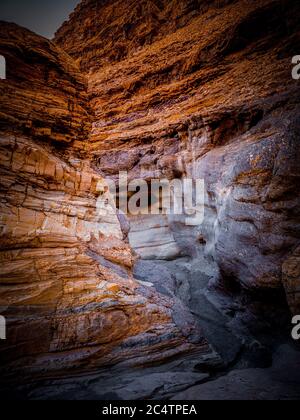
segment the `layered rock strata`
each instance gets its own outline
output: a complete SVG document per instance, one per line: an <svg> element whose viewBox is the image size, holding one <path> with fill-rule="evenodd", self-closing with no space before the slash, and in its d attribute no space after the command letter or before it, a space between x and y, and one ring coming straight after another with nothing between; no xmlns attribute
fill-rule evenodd
<svg viewBox="0 0 300 420"><path fill-rule="evenodd" d="M292 0L284 2L275 0L205 1L133 1L129 4L117 0L111 1L83 1L56 35L55 41L75 59L89 79L88 93L94 116L89 153L95 167L100 169L106 176L116 178L119 170L129 170L129 178L204 178L206 183L205 222L194 229L186 229L179 223L168 222L155 253L153 246L153 228L155 220L144 223L132 221L132 245L142 257L165 258L176 257L178 247L182 255L210 255L219 266L222 286L239 287L252 291L279 290L286 286L293 312L299 309L298 280L294 280L295 270L287 267L289 261L293 266L298 260L291 257L299 242L299 83L291 78L291 59L299 51L299 2ZM168 243L172 249L161 252Z"/></svg>
<svg viewBox="0 0 300 420"><path fill-rule="evenodd" d="M1 23L0 53L6 57L8 79L0 81L1 101L1 189L0 242L1 274L0 298L1 312L8 320L8 340L1 343L1 358L5 365L2 376L21 374L54 375L118 364L122 366L160 362L182 353L207 354L210 350L194 318L175 297L175 290L158 285L167 279L172 285L176 277L161 269L162 278L144 262L135 269L140 278L136 281L131 273L136 259L132 247L143 259L166 260L188 257L189 261L170 269L189 274L185 267L191 267L191 300L196 295L200 266L204 257L210 258L216 273L210 279L223 290L261 292L268 299L285 288L291 311L299 311L299 97L298 82L291 78L291 58L299 53L299 2L292 0L154 1L84 0L58 32L53 43L14 25ZM116 179L120 170L128 171L129 179L176 178L203 178L205 182L205 221L198 226L188 227L181 221L161 216L152 218L130 217L129 244L122 239L128 235L129 225L103 198L107 192L106 178ZM191 303L200 311L199 302L205 302L202 298ZM179 292L186 296L183 283Z"/></svg>
<svg viewBox="0 0 300 420"><path fill-rule="evenodd" d="M173 300L156 292L154 288L133 279L132 270L136 258L128 244L124 242L122 228L115 209L107 204L104 198L107 187L105 179L91 167L87 152L92 117L87 100L86 80L70 57L51 42L13 24L0 23L0 53L5 56L7 63L7 80L1 80L0 200L1 204L0 221L0 314L7 319L7 340L0 343L2 380L19 377L65 374L119 363L140 365L163 360L189 351L210 352L202 333L188 314L184 315L180 325L173 320Z"/></svg>

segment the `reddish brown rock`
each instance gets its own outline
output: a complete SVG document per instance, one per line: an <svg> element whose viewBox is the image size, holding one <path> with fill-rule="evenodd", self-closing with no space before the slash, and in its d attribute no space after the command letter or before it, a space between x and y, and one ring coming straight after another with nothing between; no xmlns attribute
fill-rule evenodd
<svg viewBox="0 0 300 420"><path fill-rule="evenodd" d="M135 258L128 244L124 242L120 223L115 208L98 206L107 183L91 166L86 154L91 116L87 100L85 81L71 58L51 42L15 25L2 24L0 35L0 51L6 58L8 66L8 79L0 82L1 96L0 102L2 117L0 139L0 261L0 313L7 318L7 340L0 343L2 378L32 375L48 375L83 369L87 370L124 361L130 364L158 361L198 348L205 352L210 351L200 332L198 343L191 339L172 320L172 299L161 296L152 288L142 286L132 277L132 269ZM198 329L194 324L190 331L192 335Z"/></svg>
<svg viewBox="0 0 300 420"><path fill-rule="evenodd" d="M299 241L299 83L291 78L292 58L300 49L299 3L292 0L284 2L273 0L207 2L203 1L175 1L169 2L131 1L130 9L126 3L117 0L110 2L83 1L56 35L55 41L74 57L88 78L90 104L95 112L89 152L95 166L109 177L116 177L119 170L128 170L130 178L185 177L204 178L206 183L206 212L204 225L198 227L193 234L187 229L183 252L195 255L197 249L212 256L219 266L224 281L249 289L282 289L282 264ZM155 258L152 247L147 250L147 226L141 236L143 240L133 244L137 251ZM178 226L173 225L167 233L170 244L178 234ZM163 242L158 247L157 255L160 259ZM203 240L199 249L199 236ZM76 37L69 36L76 31Z"/></svg>
<svg viewBox="0 0 300 420"><path fill-rule="evenodd" d="M131 246L148 258L170 259L185 255L195 258L198 254L212 257L221 274L220 285L262 291L287 289L292 310L298 307L297 262L292 253L299 242L299 83L291 78L291 57L299 53L299 2L269 0L241 1L108 1L84 0L55 36L55 44L14 25L2 24L0 34L0 53L8 59L8 81L0 81L1 129L0 156L1 194L1 284L0 289L1 313L8 318L8 341L1 345L1 359L6 362L5 373L13 376L19 371L47 374L117 364L142 364L160 362L180 353L193 350L209 351L205 339L190 317L186 323L184 312L173 314L174 298L160 295L147 281L135 281L131 272L135 259L130 246L124 240L129 228L111 206L100 212L97 203L105 186L105 177L115 178L120 170L127 170L130 178L204 178L206 183L206 206L205 223L189 230L179 222L132 220ZM149 237L149 232L153 228L160 233Z"/></svg>
<svg viewBox="0 0 300 420"><path fill-rule="evenodd" d="M86 91L86 80L72 60L67 54L53 45L50 41L16 25L1 21L0 32L1 42L0 53L6 58L7 68L7 78L9 82L1 81L0 87L1 91L1 130L14 134L22 133L40 140L50 140L63 146L67 143L77 144L88 140L91 120L88 107Z"/></svg>

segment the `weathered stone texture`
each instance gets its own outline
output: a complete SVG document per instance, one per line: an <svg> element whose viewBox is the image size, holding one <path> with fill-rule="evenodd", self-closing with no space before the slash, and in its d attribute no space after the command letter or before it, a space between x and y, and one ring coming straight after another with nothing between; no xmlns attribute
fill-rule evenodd
<svg viewBox="0 0 300 420"><path fill-rule="evenodd" d="M58 32L53 43L12 24L0 23L0 53L8 59L8 80L0 81L1 129L0 150L0 243L1 275L0 296L1 314L8 316L9 340L1 346L1 356L6 363L6 374L19 370L45 372L79 368L89 369L103 365L158 362L190 350L210 351L200 329L183 312L174 316L174 298L157 293L150 283L134 280L132 271L136 258L131 247L144 258L169 260L182 256L191 256L196 264L199 254L212 257L220 272L220 284L253 291L287 290L289 305L295 313L299 307L299 126L299 83L291 78L291 58L300 51L299 1L289 0L158 1L84 0ZM205 222L194 228L188 228L179 221L163 218L145 220L131 218L130 245L125 240L130 226L125 217L101 202L106 178L115 178L120 170L127 170L130 178L204 178L206 183Z"/></svg>
<svg viewBox="0 0 300 420"><path fill-rule="evenodd" d="M105 202L102 195L107 185L105 179L92 168L86 153L92 115L88 106L85 80L71 58L51 42L15 25L1 24L0 41L0 52L6 56L8 67L8 79L0 82L1 98L0 169L0 261L0 313L7 318L8 339L1 344L2 379L35 373L41 375L79 369L90 369L105 365L118 363L139 364L163 359L198 348L209 352L207 344L199 332L199 343L193 343L172 320L173 301L156 293L155 289L143 286L133 278L132 269L135 258L129 245L123 241L123 234L116 210ZM191 333L198 328L191 325Z"/></svg>
<svg viewBox="0 0 300 420"><path fill-rule="evenodd" d="M125 2L116 1L110 2L84 1L57 33L55 41L74 57L89 80L89 99L95 115L91 134L90 155L95 165L107 176L115 178L119 170L129 170L129 178L179 178L186 176L206 179L206 211L204 224L193 231L187 228L185 240L183 229L177 224L170 224L169 238L180 238L179 248L183 245L182 253L194 255L201 237L200 252L212 255L219 265L223 278L251 290L282 288L282 265L289 254L299 242L299 126L299 83L291 78L291 59L300 49L299 2L290 0L284 2L272 0L207 2L203 1L142 2L132 1L129 14ZM138 228L133 220L132 245L143 256L170 258L170 253L160 253L167 242L165 235L161 235L161 243L157 243L157 255L153 255L153 229L149 231L149 247L136 240ZM146 244L147 234L140 236ZM96 19L101 10L101 21ZM74 31L76 36L68 36Z"/></svg>

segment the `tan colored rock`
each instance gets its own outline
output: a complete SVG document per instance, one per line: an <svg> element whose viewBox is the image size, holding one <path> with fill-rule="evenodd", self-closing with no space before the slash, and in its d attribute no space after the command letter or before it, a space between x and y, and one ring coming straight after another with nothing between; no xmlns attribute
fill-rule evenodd
<svg viewBox="0 0 300 420"><path fill-rule="evenodd" d="M133 248L144 258L171 259L184 253L194 257L199 252L211 256L220 270L224 283L240 284L243 289L260 290L281 289L284 281L292 310L297 307L297 256L290 254L299 242L299 96L297 86L291 76L291 51L299 32L299 4L291 0L282 3L274 0L208 1L133 1L129 10L127 2L119 0L109 1L84 0L54 37L57 45L15 25L0 23L0 53L8 59L8 79L0 83L1 122L0 127L0 291L1 313L8 318L8 339L1 347L1 359L6 364L2 375L15 377L17 373L45 375L122 363L122 366L160 362L184 352L197 350L210 351L198 328L173 316L174 299L156 293L150 282L136 282L131 272L136 257L124 239L129 229L112 206L104 204L101 195L106 185L105 177L115 178L120 170L127 170L130 178L204 178L206 182L205 223L192 230L165 220L133 221L129 238ZM190 339L196 329L198 341Z"/></svg>
<svg viewBox="0 0 300 420"><path fill-rule="evenodd" d="M179 257L181 253L178 245L176 242L168 224L168 217L161 215L154 216L148 215L150 216L139 216L131 218L131 228L129 236L130 245L142 259L148 259L171 260Z"/></svg>
<svg viewBox="0 0 300 420"><path fill-rule="evenodd" d="M133 364L154 360L163 360L173 355L197 348L209 350L205 340L193 345L172 319L172 300L161 296L153 289L142 287L131 275L135 258L129 245L123 241L123 234L115 208L104 203L101 193L107 186L105 179L93 169L85 152L85 144L88 140L90 117L84 79L71 58L51 42L14 25L3 24L0 31L0 52L6 55L8 64L8 78L0 87L1 93L0 102L2 117L0 137L0 312L7 320L7 340L1 343L1 378L32 377L83 369L87 370L109 364L127 361ZM143 349L139 344L141 340L145 343ZM126 346L127 340L131 340L131 346Z"/></svg>
<svg viewBox="0 0 300 420"><path fill-rule="evenodd" d="M299 34L299 3L289 0L283 3L274 0L236 1L163 1L159 4L147 1L132 1L129 12L126 3L117 0L101 3L89 0L81 3L57 33L55 39L58 44L73 56L88 78L90 104L94 112L89 151L95 165L108 177L116 178L120 170L127 170L130 178L180 178L184 176L206 179L205 221L192 232L176 226L171 232L181 251L189 249L192 256L198 252L211 255L219 266L224 283L239 284L246 290L282 290L282 264L299 242L299 123L299 95L298 82L291 77L291 59L297 49ZM161 247L152 247L151 258L161 258ZM132 245L136 247L136 232L131 232ZM147 240L145 235L140 235L138 247ZM184 246L176 240L179 235ZM199 236L203 241L199 250ZM96 18L101 12L101 22ZM143 253L147 245L141 247Z"/></svg>

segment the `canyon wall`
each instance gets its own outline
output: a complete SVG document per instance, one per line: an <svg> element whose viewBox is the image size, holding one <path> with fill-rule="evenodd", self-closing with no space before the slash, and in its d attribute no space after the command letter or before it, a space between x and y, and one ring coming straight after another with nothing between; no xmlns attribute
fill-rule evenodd
<svg viewBox="0 0 300 420"><path fill-rule="evenodd" d="M7 60L7 80L0 80L1 123L0 128L0 198L1 202L0 223L0 314L7 319L7 341L1 341L1 380L41 376L85 370L118 363L129 364L144 364L162 360L190 351L211 352L201 332L184 308L177 305L177 311L180 315L175 323L173 298L159 295L151 286L135 280L131 272L136 258L128 244L123 239L124 235L115 208L106 204L107 186L104 178L91 167L87 149L93 116L86 91L86 82L72 58L51 42L15 25L0 22L0 52Z"/></svg>
<svg viewBox="0 0 300 420"><path fill-rule="evenodd" d="M56 35L55 41L74 58L89 79L88 96L94 115L89 151L93 165L107 177L116 178L119 170L128 170L130 179L173 178L204 178L206 185L205 220L202 225L192 229L165 218L132 219L131 244L144 259L172 259L182 255L195 256L203 254L212 257L219 267L221 287L240 288L250 291L281 291L285 286L292 311L299 312L299 282L297 248L299 241L299 83L291 78L291 59L299 51L299 2L293 0L215 1L87 1L82 2Z"/></svg>
<svg viewBox="0 0 300 420"><path fill-rule="evenodd" d="M123 366L161 362L183 353L212 354L209 346L193 316L169 289L174 278L159 267L154 271L152 263L187 258L193 263L195 289L204 256L216 267L209 286L230 291L262 292L268 298L285 289L291 311L299 314L299 95L298 82L291 78L291 58L300 51L299 2L270 0L210 1L199 0L157 1L83 0L51 42L15 25L1 22L0 52L7 60L7 80L1 80L0 169L1 174L0 255L0 312L8 321L8 340L1 342L2 378L35 373L44 376L118 364ZM127 222L108 201L107 179L116 179L120 170L128 171L129 180L200 178L205 179L205 221L196 227L187 226L182 220L164 216L130 217ZM136 269L139 256L145 264ZM148 281L150 271L154 283Z"/></svg>

